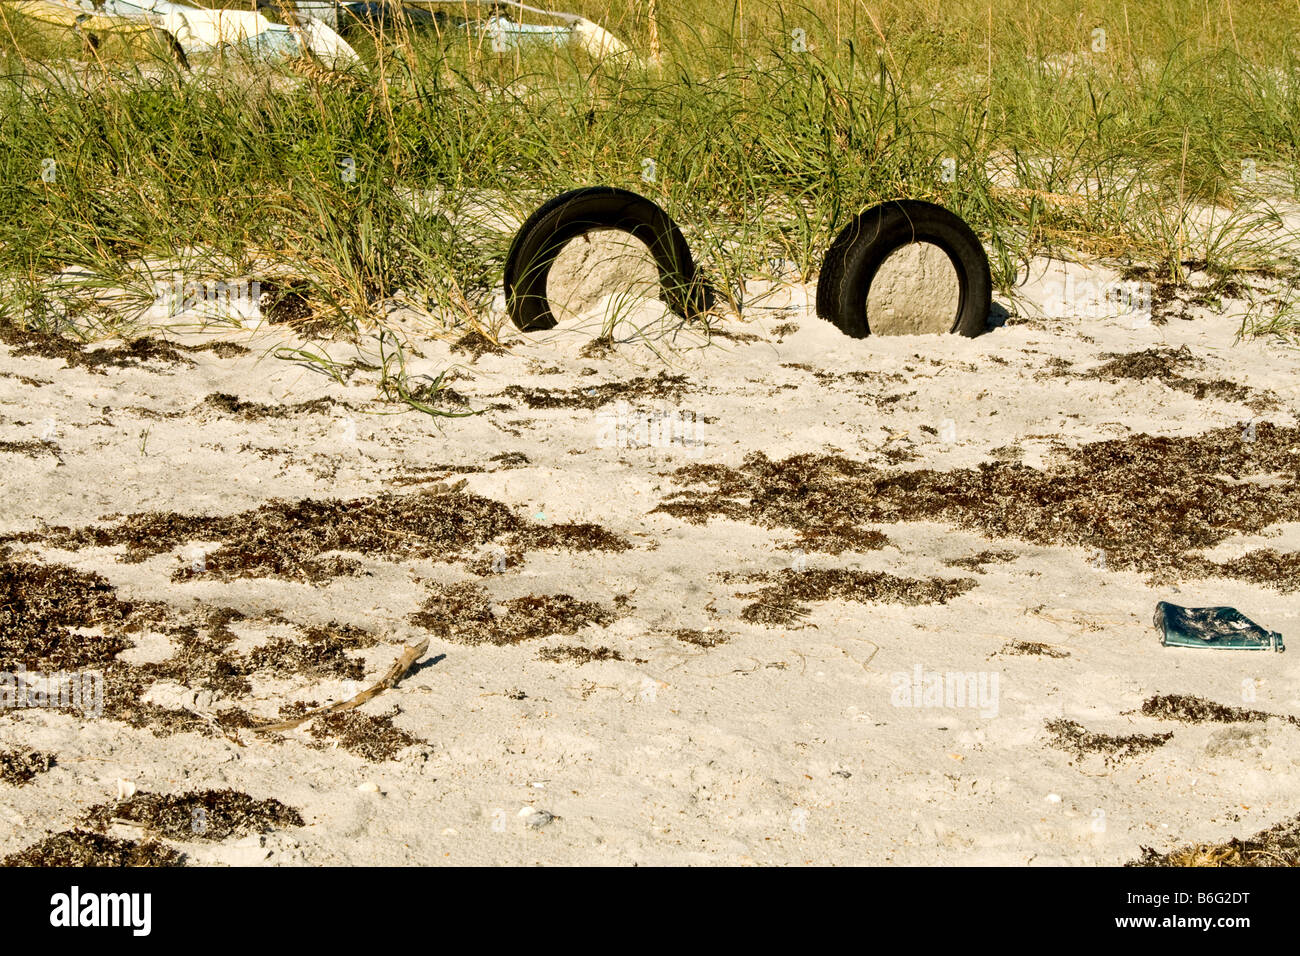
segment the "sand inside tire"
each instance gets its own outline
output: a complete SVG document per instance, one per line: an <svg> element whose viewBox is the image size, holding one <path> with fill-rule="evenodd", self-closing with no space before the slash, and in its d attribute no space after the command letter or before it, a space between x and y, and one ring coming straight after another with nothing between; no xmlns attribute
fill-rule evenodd
<svg viewBox="0 0 1300 956"><path fill-rule="evenodd" d="M868 295L867 310L868 320L872 335L903 335L950 332L959 304L959 284L957 275L945 253L932 243L917 242L901 247L887 258L878 271Z"/></svg>

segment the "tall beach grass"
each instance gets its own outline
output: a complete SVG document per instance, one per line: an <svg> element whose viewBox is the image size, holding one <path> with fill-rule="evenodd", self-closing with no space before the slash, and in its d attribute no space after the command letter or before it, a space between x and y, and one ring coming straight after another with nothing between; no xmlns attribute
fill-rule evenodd
<svg viewBox="0 0 1300 956"><path fill-rule="evenodd" d="M1179 279L1190 262L1223 272L1285 258L1288 234L1273 205L1296 197L1300 99L1296 42L1300 4L1169 0L776 2L660 0L655 7L660 56L652 60L645 0L576 0L564 7L601 23L630 45L634 55L598 61L571 47L494 52L484 37L446 25L440 34L388 33L356 42L366 67L341 72L303 61L266 66L229 55L180 66L167 56L54 55L33 45L10 16L0 33L0 304L12 321L60 323L88 335L111 332L124 313L103 298L107 286L148 292L154 264L180 262L195 276L290 274L307 283L315 309L342 333L373 326L394 299L425 311L435 332L487 327L512 224L549 196L578 185L613 184L647 193L677 218L726 304L744 314L744 281L786 262L809 280L837 227L868 204L900 196L938 201L966 218L989 247L998 290L1011 297L1030 257L1045 253L1149 264ZM441 9L472 18L477 8L453 5Z"/></svg>

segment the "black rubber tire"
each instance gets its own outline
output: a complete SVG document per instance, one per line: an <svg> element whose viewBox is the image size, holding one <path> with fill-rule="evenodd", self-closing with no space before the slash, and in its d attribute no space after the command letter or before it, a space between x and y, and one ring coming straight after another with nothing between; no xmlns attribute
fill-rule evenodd
<svg viewBox="0 0 1300 956"><path fill-rule="evenodd" d="M816 293L816 313L852 337L861 338L871 334L867 314L867 301L872 281L883 262L900 247L919 241L931 243L944 251L956 271L959 282L959 301L951 332L973 337L986 332L991 306L992 283L987 255L977 236L961 218L941 206L918 200L893 200L860 212L836 238L823 260Z"/></svg>
<svg viewBox="0 0 1300 956"><path fill-rule="evenodd" d="M713 304L712 292L697 270L685 239L674 221L654 202L635 193L613 187L587 187L566 192L548 201L529 217L514 238L505 264L504 287L509 317L520 330L528 332L553 328L557 324L546 296L547 278L556 258L568 241L596 229L616 229L630 234L648 246L659 272L663 300L678 314L689 319L709 310Z"/></svg>

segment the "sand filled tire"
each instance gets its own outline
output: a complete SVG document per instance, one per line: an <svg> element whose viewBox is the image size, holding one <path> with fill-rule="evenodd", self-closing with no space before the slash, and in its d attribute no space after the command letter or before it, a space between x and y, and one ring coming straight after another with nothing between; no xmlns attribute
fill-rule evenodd
<svg viewBox="0 0 1300 956"><path fill-rule="evenodd" d="M987 255L978 238L962 219L941 206L917 200L899 200L883 203L858 214L834 240L823 261L816 294L817 314L857 339L871 334L867 312L868 295L878 270L894 251L915 242L929 243L944 251L956 272L959 289L957 310L950 331L972 337L986 331L991 305L991 278Z"/></svg>
<svg viewBox="0 0 1300 956"><path fill-rule="evenodd" d="M663 301L684 318L693 318L712 307L712 293L697 270L684 236L671 218L653 201L632 192L612 187L587 187L560 194L543 205L523 224L510 247L505 266L504 285L508 314L521 331L547 330L557 325L547 297L547 279L559 253L569 241L597 229L615 229L629 234L647 246L658 270Z"/></svg>

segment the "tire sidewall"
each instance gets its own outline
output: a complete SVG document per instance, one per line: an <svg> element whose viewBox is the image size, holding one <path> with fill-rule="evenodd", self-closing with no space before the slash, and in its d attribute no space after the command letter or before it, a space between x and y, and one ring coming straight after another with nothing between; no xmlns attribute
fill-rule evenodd
<svg viewBox="0 0 1300 956"><path fill-rule="evenodd" d="M689 249L681 230L662 208L646 197L614 187L587 187L566 192L546 202L521 226L506 258L505 283L507 306L513 321L523 331L551 329L557 324L546 297L546 283L555 260L567 242L595 230L612 229L632 235L647 246L659 270L661 288L670 307L688 317L708 307Z"/></svg>
<svg viewBox="0 0 1300 956"><path fill-rule="evenodd" d="M950 331L972 337L986 331L991 302L991 280L987 256L976 235L965 222L944 207L917 200L898 200L879 205L860 214L840 233L826 257L833 274L829 276L825 307L819 290L819 311L849 335L860 338L870 334L867 304L870 288L881 265L897 250L914 242L927 242L942 249L956 272L959 285L959 302Z"/></svg>

